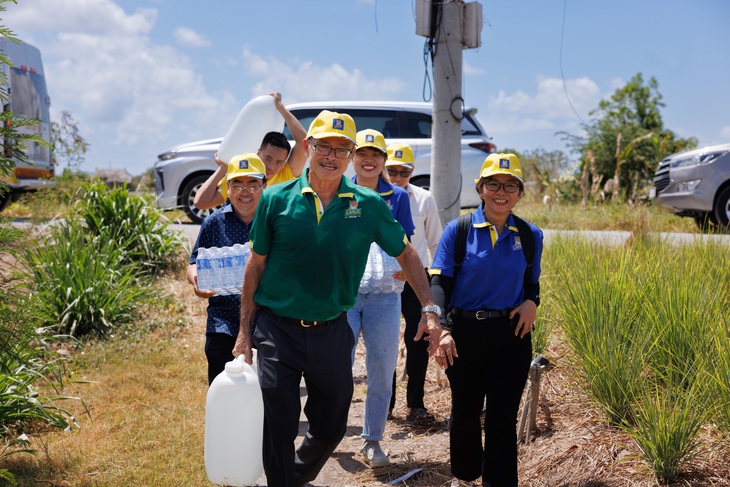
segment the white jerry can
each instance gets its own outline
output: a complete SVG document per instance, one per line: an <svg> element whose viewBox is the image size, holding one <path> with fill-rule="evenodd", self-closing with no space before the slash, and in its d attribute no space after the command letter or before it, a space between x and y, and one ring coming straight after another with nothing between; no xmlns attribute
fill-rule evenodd
<svg viewBox="0 0 730 487"><path fill-rule="evenodd" d="M268 132L275 131L282 132L285 123L283 118L276 108L274 98L270 95L261 95L250 100L241 110L223 138L218 150L218 158L228 164L233 156L247 152L256 153L260 147L263 138Z"/></svg>
<svg viewBox="0 0 730 487"><path fill-rule="evenodd" d="M216 377L209 388L206 400L205 423L205 441L204 456L206 472L209 479L214 484L237 487L241 486L254 485L264 472L262 454L264 412L263 401L256 368L256 351L253 350L253 366L246 364L243 355L225 364L225 370Z"/></svg>

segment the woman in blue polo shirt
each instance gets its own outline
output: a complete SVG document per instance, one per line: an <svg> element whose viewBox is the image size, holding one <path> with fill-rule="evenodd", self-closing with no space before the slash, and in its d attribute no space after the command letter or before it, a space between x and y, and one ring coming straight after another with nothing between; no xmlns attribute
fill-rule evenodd
<svg viewBox="0 0 730 487"><path fill-rule="evenodd" d="M524 193L521 166L515 154L490 154L482 166L476 189L482 200L480 207L472 213L461 266L456 261L457 220L447 223L430 271L433 277L431 287L436 303L450 312L441 323L451 332L442 334L435 360L446 370L452 393L452 417L450 433L451 471L458 480L471 481L481 477L483 485L506 487L518 486L516 424L520 400L527 378L532 357L531 336L539 303L539 282L543 235L535 225L527 224L532 236L521 236L512 210ZM530 237L534 253L529 270L522 243ZM483 442L479 419L486 399Z"/></svg>
<svg viewBox="0 0 730 487"><path fill-rule="evenodd" d="M348 321L355 337L355 346L352 353L353 361L358 338L362 334L366 351L367 389L363 421L362 437L364 441L361 451L361 458L372 467L379 467L389 464L389 458L382 450L379 443L383 437L389 409L392 390L392 382L396 366L400 335L401 295L402 287L385 292L366 289L361 286L355 305L347 311ZM395 219L400 223L410 240L415 228L412 219L408 194L404 189L390 184L384 169L387 156L387 147L383 135L378 131L367 129L357 133L357 147L353 160L356 176L352 179L357 185L369 188L378 193L389 206Z"/></svg>

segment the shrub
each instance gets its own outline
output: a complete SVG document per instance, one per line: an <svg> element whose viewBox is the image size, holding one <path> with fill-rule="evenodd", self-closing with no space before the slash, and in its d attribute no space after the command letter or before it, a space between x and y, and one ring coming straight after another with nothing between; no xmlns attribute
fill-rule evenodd
<svg viewBox="0 0 730 487"><path fill-rule="evenodd" d="M128 260L129 256L112 241L106 240L102 236L89 234L81 222L74 220L67 220L52 228L49 235L29 246L22 254L28 270L27 274L34 287L34 305L43 323L57 333L76 337L90 333L101 335L108 333L116 324L130 322L133 318L133 312L150 294L149 280L142 278L138 264Z"/></svg>
<svg viewBox="0 0 730 487"><path fill-rule="evenodd" d="M158 210L152 206L142 197L130 194L126 187L109 188L101 181L93 181L80 186L84 196L79 200L77 210L80 217L84 219L89 232L101 242L112 242L121 249L124 262L133 262L140 266L143 272L150 275L156 274L159 270L172 267L179 263L178 253L182 246L183 238L178 234L169 233L167 229L171 222Z"/></svg>

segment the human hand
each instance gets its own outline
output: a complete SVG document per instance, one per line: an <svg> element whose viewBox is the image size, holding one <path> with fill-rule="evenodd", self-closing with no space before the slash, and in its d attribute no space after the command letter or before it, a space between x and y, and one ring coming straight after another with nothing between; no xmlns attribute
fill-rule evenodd
<svg viewBox="0 0 730 487"><path fill-rule="evenodd" d="M515 336L522 338L528 333L534 330L536 317L536 313L537 305L531 300L525 300L518 306L512 310L509 315L510 319L519 314L519 318L516 325L515 332Z"/></svg>
<svg viewBox="0 0 730 487"><path fill-rule="evenodd" d="M219 167L227 167L227 162L223 161L218 158L218 152L215 152L214 155L214 159L216 163Z"/></svg>
<svg viewBox="0 0 730 487"><path fill-rule="evenodd" d="M269 94L274 98L276 109L280 111L284 106L281 101L281 94L278 92L273 92Z"/></svg>
<svg viewBox="0 0 730 487"><path fill-rule="evenodd" d="M198 288L197 281L198 277L196 273L193 277L193 282L192 284L196 295L202 298L209 298L217 294L214 290L201 290Z"/></svg>
<svg viewBox="0 0 730 487"><path fill-rule="evenodd" d="M403 271L397 271L393 273L393 277L395 280L402 281L406 281L406 279L405 275Z"/></svg>
<svg viewBox="0 0 730 487"><path fill-rule="evenodd" d="M435 360L438 365L445 369L449 366L453 365L455 356L456 358L458 355L454 339L449 331L442 333L439 342L435 355Z"/></svg>
<svg viewBox="0 0 730 487"><path fill-rule="evenodd" d="M252 358L253 360L251 340L250 334L240 331L237 337L236 342L232 351L232 353L237 359L240 355L244 355L244 359L247 364L252 365Z"/></svg>
<svg viewBox="0 0 730 487"><path fill-rule="evenodd" d="M441 327L439 317L434 313L429 312L422 314L414 341L424 339L430 342L428 349L429 356L433 356L435 355L439 345L439 341L443 328Z"/></svg>

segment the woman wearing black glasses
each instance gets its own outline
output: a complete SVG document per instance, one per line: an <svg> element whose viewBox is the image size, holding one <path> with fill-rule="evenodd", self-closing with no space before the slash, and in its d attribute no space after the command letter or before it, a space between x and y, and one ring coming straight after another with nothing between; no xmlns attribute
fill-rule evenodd
<svg viewBox="0 0 730 487"><path fill-rule="evenodd" d="M483 164L475 186L483 202L460 226L458 219L447 224L430 270L433 277L431 287L436 303L449 311L441 324L451 332L442 334L435 360L446 370L452 393L452 416L450 434L451 469L456 479L454 485L466 485L481 476L483 486L518 487L516 423L520 400L527 378L532 357L531 336L539 303L539 282L543 235L539 228L513 215L512 210L524 193L521 166L515 154L490 154ZM483 438L479 421L486 400Z"/></svg>

